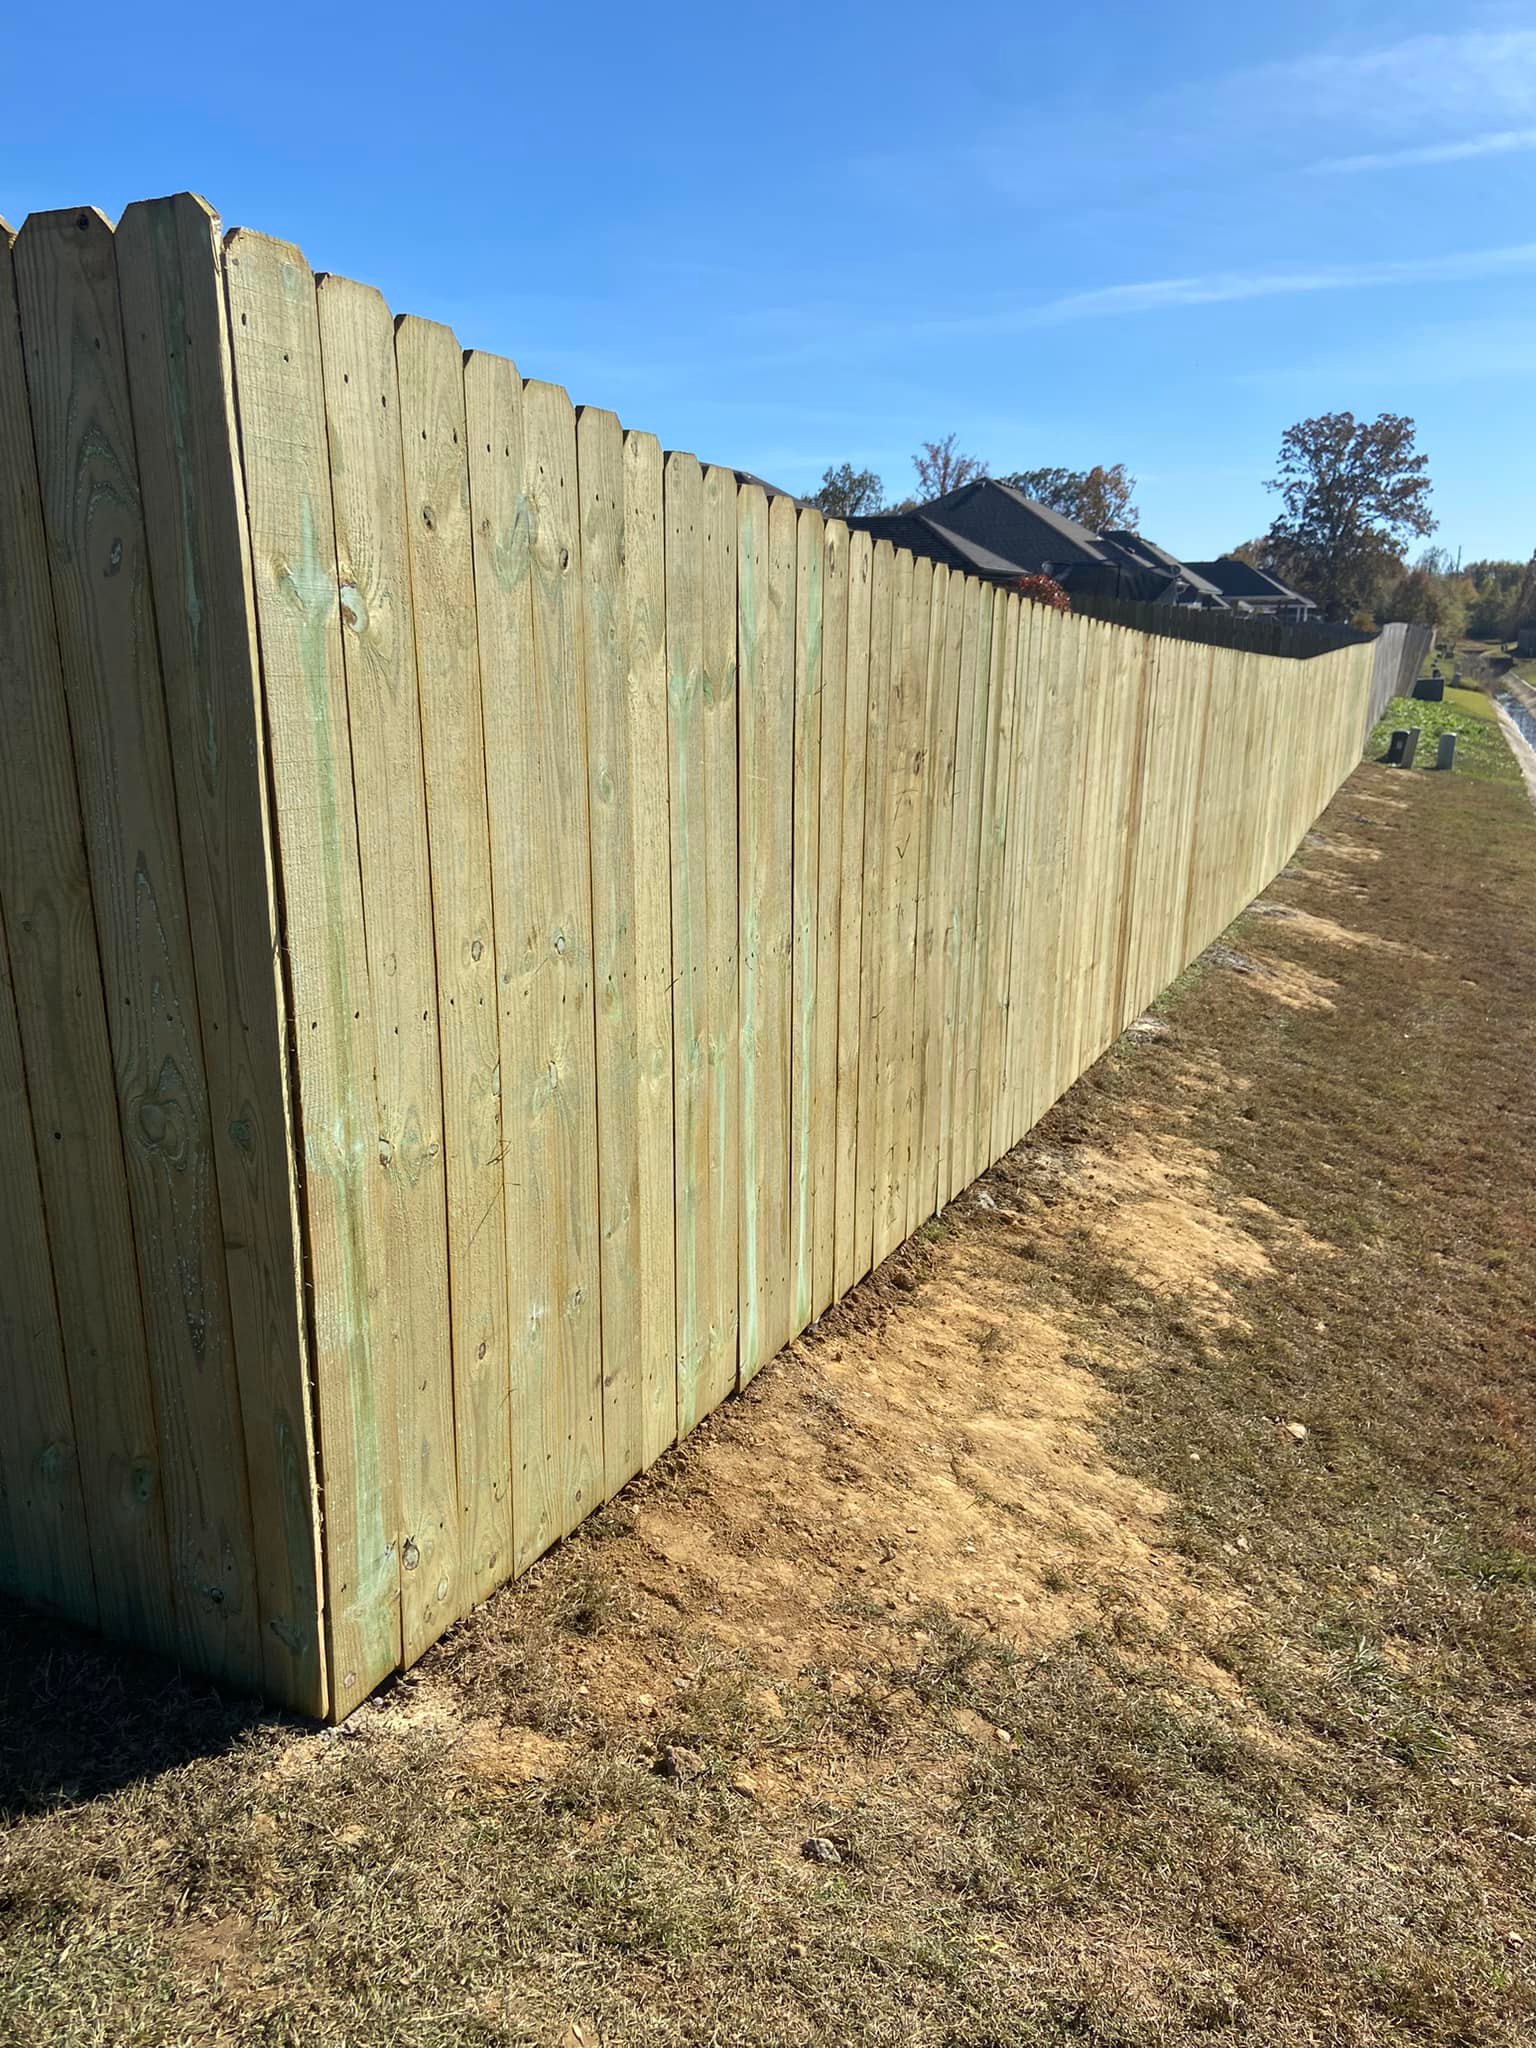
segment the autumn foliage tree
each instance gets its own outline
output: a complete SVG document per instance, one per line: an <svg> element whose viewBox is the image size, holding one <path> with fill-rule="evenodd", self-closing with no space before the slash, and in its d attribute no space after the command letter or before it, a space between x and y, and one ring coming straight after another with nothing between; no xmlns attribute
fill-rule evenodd
<svg viewBox="0 0 1536 2048"><path fill-rule="evenodd" d="M1279 493L1284 507L1263 543L1270 562L1286 565L1283 574L1316 600L1327 618L1338 621L1372 609L1383 589L1401 575L1408 540L1434 530L1426 456L1416 450L1413 420L1384 412L1373 422L1359 421L1347 410L1293 424L1282 438L1278 475L1265 486Z"/></svg>
<svg viewBox="0 0 1536 2048"><path fill-rule="evenodd" d="M957 435L952 432L940 441L924 443L912 460L917 473L920 498L925 500L944 495L988 475L988 464L984 459L956 452Z"/></svg>
<svg viewBox="0 0 1536 2048"><path fill-rule="evenodd" d="M1082 471L1061 467L1046 467L1010 473L999 480L1097 534L1112 529L1136 531L1140 514L1133 501L1137 481L1122 462L1111 465L1098 464Z"/></svg>

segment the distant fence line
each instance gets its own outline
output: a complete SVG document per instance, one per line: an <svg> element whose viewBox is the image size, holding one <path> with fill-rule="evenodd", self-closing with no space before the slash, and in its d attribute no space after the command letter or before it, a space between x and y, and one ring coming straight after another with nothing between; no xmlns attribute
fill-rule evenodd
<svg viewBox="0 0 1536 2048"><path fill-rule="evenodd" d="M1258 616L1117 598L1073 594L1071 607L1078 614L1127 626L1136 630L1244 652L1304 660L1373 641L1376 635L1345 625L1320 622L1299 624Z"/></svg>
<svg viewBox="0 0 1536 2048"><path fill-rule="evenodd" d="M1384 628L1374 641L1374 656L1366 719L1367 736L1379 721L1388 702L1395 696L1408 696L1434 644L1434 630L1428 626L1392 624Z"/></svg>
<svg viewBox="0 0 1536 2048"><path fill-rule="evenodd" d="M116 232L93 211L38 215L0 242L0 1031L0 1582L27 1597L308 1712L338 1717L651 1462L1008 1148L1274 874L1359 756L1381 643L1294 660L1042 609L661 447L379 298L185 198L130 206Z"/></svg>

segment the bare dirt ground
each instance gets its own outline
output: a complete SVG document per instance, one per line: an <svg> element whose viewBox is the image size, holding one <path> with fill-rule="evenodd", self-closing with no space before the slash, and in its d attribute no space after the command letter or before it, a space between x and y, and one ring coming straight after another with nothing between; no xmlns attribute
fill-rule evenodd
<svg viewBox="0 0 1536 2048"><path fill-rule="evenodd" d="M1014 1151L658 1468L338 1732L290 1724L17 1615L0 1624L0 2040L13 2043L596 2048L596 2044L1187 2044L1512 2044L1536 2039L1536 1444L1536 1215L1529 1198L1536 998L1536 830L1510 764L1486 781L1361 769L1267 897Z"/></svg>

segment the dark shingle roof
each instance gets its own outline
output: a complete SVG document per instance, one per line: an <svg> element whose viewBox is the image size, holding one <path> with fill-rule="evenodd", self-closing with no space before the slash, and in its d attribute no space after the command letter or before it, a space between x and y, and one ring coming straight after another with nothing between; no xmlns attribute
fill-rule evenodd
<svg viewBox="0 0 1536 2048"><path fill-rule="evenodd" d="M781 496L790 497L796 505L803 508L809 505L811 501L797 497L756 474L735 468L732 472L739 487L754 486L761 488L769 499Z"/></svg>
<svg viewBox="0 0 1536 2048"><path fill-rule="evenodd" d="M1164 576L1194 592L1210 608L1225 608L1223 595L1218 585L1191 565L1184 563L1141 535L1127 530L1108 530L1099 536L1100 544L1111 551L1122 555L1137 566L1163 572Z"/></svg>
<svg viewBox="0 0 1536 2048"><path fill-rule="evenodd" d="M853 516L846 522L896 546L995 581L1013 581L1025 574L1048 572L1070 591L1165 604L1187 601L1192 590L1211 608L1223 608L1223 594L1214 581L1138 534L1115 529L1097 537L1078 523L996 479L983 478L908 511Z"/></svg>
<svg viewBox="0 0 1536 2048"><path fill-rule="evenodd" d="M989 578L1013 580L1021 573L1017 566L961 535L950 530L918 511L903 513L855 515L846 520L850 527L868 532L875 540L886 539L898 550L905 549L964 572Z"/></svg>
<svg viewBox="0 0 1536 2048"><path fill-rule="evenodd" d="M1057 567L1076 562L1102 562L1108 558L1089 530L996 479L984 478L942 496L919 507L921 515L1015 566L1018 573L1038 573L1047 561Z"/></svg>
<svg viewBox="0 0 1536 2048"><path fill-rule="evenodd" d="M1186 565L1208 579L1229 599L1254 599L1311 605L1310 601L1276 577L1235 557L1227 556L1211 561L1193 563Z"/></svg>

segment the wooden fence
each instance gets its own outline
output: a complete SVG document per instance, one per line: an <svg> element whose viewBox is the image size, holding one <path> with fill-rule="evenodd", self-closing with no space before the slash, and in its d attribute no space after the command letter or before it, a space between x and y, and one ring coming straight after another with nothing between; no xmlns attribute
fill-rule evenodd
<svg viewBox="0 0 1536 2048"><path fill-rule="evenodd" d="M1146 601L1073 593L1073 609L1077 614L1129 626L1137 631L1170 636L1244 652L1305 659L1374 641L1375 635L1352 626L1319 620L1303 623L1187 605L1175 606Z"/></svg>
<svg viewBox="0 0 1536 2048"><path fill-rule="evenodd" d="M1411 696L1413 685L1435 644L1435 632L1428 626L1394 623L1384 627L1374 643L1374 658L1366 715L1367 737L1379 720L1392 696Z"/></svg>
<svg viewBox="0 0 1536 2048"><path fill-rule="evenodd" d="M1373 650L1350 647L1304 663L1157 638L1036 607L674 453L379 298L185 198L131 206L116 230L91 210L39 215L0 239L0 1312L0 1582L28 1598L311 1713L338 1716L644 1468L1006 1149L1275 872L1359 755Z"/></svg>

